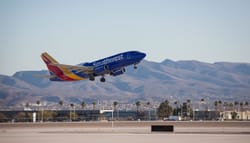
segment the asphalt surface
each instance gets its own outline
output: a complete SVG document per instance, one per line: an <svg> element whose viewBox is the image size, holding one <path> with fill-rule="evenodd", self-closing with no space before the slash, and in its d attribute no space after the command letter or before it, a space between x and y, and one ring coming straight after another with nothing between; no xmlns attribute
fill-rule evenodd
<svg viewBox="0 0 250 143"><path fill-rule="evenodd" d="M61 143L72 142L76 143L80 142L91 143L158 143L179 143L184 142L201 143L199 142L206 143L210 142L217 143L233 143L237 142L244 143L249 143L250 139L250 122L112 122L78 122L76 123L10 123L0 124L0 143L14 143L18 142L33 143L55 143L59 142ZM174 132L151 132L151 125L174 125Z"/></svg>

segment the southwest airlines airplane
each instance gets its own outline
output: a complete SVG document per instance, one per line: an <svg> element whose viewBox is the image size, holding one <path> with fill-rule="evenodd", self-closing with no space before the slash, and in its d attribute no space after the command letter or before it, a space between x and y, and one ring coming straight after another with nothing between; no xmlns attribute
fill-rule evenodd
<svg viewBox="0 0 250 143"><path fill-rule="evenodd" d="M146 54L141 52L135 51L129 51L122 53L118 54L99 60L89 63L83 63L76 65L70 65L60 64L53 58L47 53L42 53L41 57L46 64L49 71L50 71L50 75L45 77L47 77L52 81L75 81L87 79L94 81L96 76L101 76L100 80L101 82L105 82L104 74L108 74L113 76L117 76L123 74L125 71L125 67L130 65L134 65L135 70L137 68L137 64L146 56Z"/></svg>

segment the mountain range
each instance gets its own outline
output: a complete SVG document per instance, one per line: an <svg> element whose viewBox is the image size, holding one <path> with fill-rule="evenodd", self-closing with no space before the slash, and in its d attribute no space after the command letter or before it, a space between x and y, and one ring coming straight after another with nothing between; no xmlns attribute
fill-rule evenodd
<svg viewBox="0 0 250 143"><path fill-rule="evenodd" d="M133 66L126 68L126 73L120 76L114 77L110 76L106 76L106 83L101 83L97 77L95 81L86 80L74 82L52 82L45 78L38 78L37 75L45 75L49 74L47 70L37 71L18 71L12 76L0 75L0 106L11 106L21 104L28 102L44 101L49 102L58 102L61 100L70 103L78 103L82 101L91 102L97 100L117 101L122 102L148 101L153 101L176 100L183 101L190 99L194 101L198 101L203 98L203 99L211 101L219 100L230 101L250 101L250 63L231 63L227 62L207 63L196 61L173 61L167 59L160 63L143 60L139 65L137 69L133 69Z"/></svg>

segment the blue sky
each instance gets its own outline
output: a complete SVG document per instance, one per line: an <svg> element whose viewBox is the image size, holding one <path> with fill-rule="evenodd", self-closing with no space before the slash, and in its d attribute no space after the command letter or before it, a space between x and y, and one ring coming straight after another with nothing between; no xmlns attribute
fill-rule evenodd
<svg viewBox="0 0 250 143"><path fill-rule="evenodd" d="M22 0L0 0L0 74L13 75L16 71L25 70L36 70L47 69L40 58L40 54L45 51L49 53L61 63L70 64L77 64L83 62L92 61L121 52L131 50L139 50L147 53L146 59L152 61L160 62L165 59L178 60L197 60L211 63L219 61L238 62L250 62L250 0L155 0L126 0L122 1L116 0Z"/></svg>

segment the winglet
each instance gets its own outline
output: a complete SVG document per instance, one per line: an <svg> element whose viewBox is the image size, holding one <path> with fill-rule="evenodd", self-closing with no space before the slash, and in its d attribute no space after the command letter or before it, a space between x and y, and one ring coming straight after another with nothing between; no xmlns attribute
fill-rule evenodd
<svg viewBox="0 0 250 143"><path fill-rule="evenodd" d="M45 52L41 54L41 57L43 60L47 65L50 64L58 64L58 62L46 52Z"/></svg>

